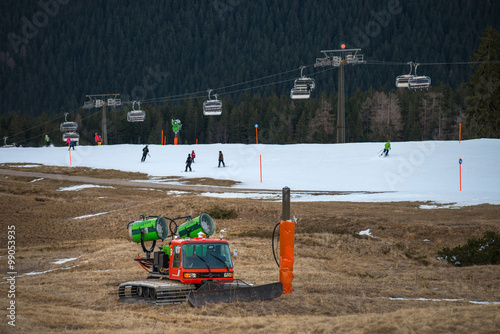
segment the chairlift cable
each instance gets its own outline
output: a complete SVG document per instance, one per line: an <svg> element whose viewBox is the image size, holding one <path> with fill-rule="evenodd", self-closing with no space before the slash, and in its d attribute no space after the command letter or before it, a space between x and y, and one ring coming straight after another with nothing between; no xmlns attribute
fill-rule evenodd
<svg viewBox="0 0 500 334"><path fill-rule="evenodd" d="M57 116L51 119L50 119L43 123L35 125L32 127L18 133L8 136L10 139L10 137L14 137L22 134L34 129L38 127L40 127L46 124L51 123L65 116ZM81 108L79 107L70 112L67 114L72 113L77 111ZM47 133L51 133L59 131L60 130L54 130L49 132ZM38 135L31 138L29 139L31 139L41 136L39 135ZM21 143L27 140L25 138L25 140L24 140L18 143Z"/></svg>
<svg viewBox="0 0 500 334"><path fill-rule="evenodd" d="M418 62L419 65L426 66L449 65L466 65L471 64L469 65L480 64L491 64L500 63L500 61L465 61L461 62ZM367 65L378 65L399 66L406 65L409 63L407 62L401 62L383 61L371 60L367 60L365 61Z"/></svg>
<svg viewBox="0 0 500 334"><path fill-rule="evenodd" d="M186 93L143 100L140 102L147 103L157 103L169 101L179 101L202 98L206 93L206 91L198 91L196 92ZM489 64L495 64L500 63L497 59L492 61L473 61L451 62L418 62L419 66L431 66L454 65L466 65ZM293 69L255 79L244 81L246 82L237 83L216 88L214 90L218 91L267 79L287 74L298 70L295 68ZM218 95L220 96L237 93L243 91L267 87L273 85L289 82L296 79L285 79L264 84L229 91ZM382 61L376 60L367 60L364 62L368 65L403 66L408 64L408 62ZM14 137L20 135L36 128L55 121L63 116L57 116L42 123L10 136L8 137ZM336 68L332 66L333 67L327 67L323 70L314 73L309 77L313 77ZM22 140L20 143L32 140L42 135L38 135L27 139ZM82 108L79 106L68 113L73 114ZM95 115L98 111L97 111L82 119L83 120L87 119ZM315 66L313 64L304 66L304 68ZM130 103L133 101L124 101L124 103ZM47 133L58 132L56 130Z"/></svg>
<svg viewBox="0 0 500 334"><path fill-rule="evenodd" d="M265 87L278 84L290 82L296 80L296 78L292 78L290 79L286 79L269 83L250 87L248 87L240 89L227 92L219 95L226 95L240 92L242 91L256 89ZM330 71L336 69L333 67L331 67L314 73L314 75L310 75L310 77L314 77L315 75L320 74L324 72ZM296 71L296 70L297 69L293 70Z"/></svg>
<svg viewBox="0 0 500 334"><path fill-rule="evenodd" d="M147 103L155 103L167 101L179 101L193 99L198 99L203 97L206 93L206 91L197 91L199 92L188 93L176 95L161 97L152 99L143 100L142 102ZM293 69L282 72L243 82L224 86L212 89L215 91L219 91L227 89L233 87L243 85L254 82L268 79L274 77L281 76L295 71L298 69ZM287 81L291 81L295 79L287 79L289 80L274 82L269 84L265 84L237 90L230 91L219 95L225 95L246 90L269 86L269 85L282 83ZM313 67L313 64L304 66L304 68ZM179 97L183 97L188 96L187 98L176 98ZM125 103L130 103L130 101L126 101ZM317 73L324 72L321 71Z"/></svg>

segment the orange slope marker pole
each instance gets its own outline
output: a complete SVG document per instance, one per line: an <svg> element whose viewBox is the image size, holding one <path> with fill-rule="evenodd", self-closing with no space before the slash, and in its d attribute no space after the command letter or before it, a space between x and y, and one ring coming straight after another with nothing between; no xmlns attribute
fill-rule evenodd
<svg viewBox="0 0 500 334"><path fill-rule="evenodd" d="M163 128L161 131L161 145L164 145L163 138L164 138L163 133Z"/></svg>
<svg viewBox="0 0 500 334"><path fill-rule="evenodd" d="M260 183L262 183L262 158L260 154Z"/></svg>
<svg viewBox="0 0 500 334"><path fill-rule="evenodd" d="M459 123L459 145L461 141L461 123Z"/></svg>

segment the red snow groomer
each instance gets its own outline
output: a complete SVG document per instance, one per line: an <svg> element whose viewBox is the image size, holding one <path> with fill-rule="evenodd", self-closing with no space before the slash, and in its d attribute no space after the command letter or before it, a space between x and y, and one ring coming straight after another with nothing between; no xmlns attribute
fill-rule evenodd
<svg viewBox="0 0 500 334"><path fill-rule="evenodd" d="M131 240L140 244L147 256L134 259L148 272L147 280L133 281L119 284L119 297L122 301L141 302L158 305L173 303L189 302L193 306L216 302L227 302L261 300L276 298L282 295L283 289L282 283L278 282L258 286L254 286L234 278L234 270L228 241L224 240L221 234L219 239L212 239L208 238L215 233L215 225L211 217L205 213L193 219L189 217L171 218L141 216L141 221L129 222L127 226ZM154 251L157 240L164 240L172 236L171 241ZM183 218L187 221L178 227L175 221ZM152 241L152 246L148 249L145 245L145 241ZM169 219L171 224L166 224Z"/></svg>

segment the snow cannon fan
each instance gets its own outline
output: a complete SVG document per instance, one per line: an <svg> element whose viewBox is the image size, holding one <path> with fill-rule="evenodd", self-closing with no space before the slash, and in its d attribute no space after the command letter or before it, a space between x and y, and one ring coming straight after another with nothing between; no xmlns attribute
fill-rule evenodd
<svg viewBox="0 0 500 334"><path fill-rule="evenodd" d="M195 218L184 223L177 228L177 234L181 239L188 238L197 238L200 232L206 235L207 237L215 233L215 224L211 217L207 213L202 213L201 215Z"/></svg>
<svg viewBox="0 0 500 334"><path fill-rule="evenodd" d="M130 239L137 243L141 243L142 248L144 252L148 255L153 251L156 244L156 240L165 240L168 236L168 228L166 219L163 217L155 217L151 219L147 219L150 217L141 215L142 221L131 221L127 224L127 228L129 232ZM144 242L147 241L154 241L150 249L146 249Z"/></svg>

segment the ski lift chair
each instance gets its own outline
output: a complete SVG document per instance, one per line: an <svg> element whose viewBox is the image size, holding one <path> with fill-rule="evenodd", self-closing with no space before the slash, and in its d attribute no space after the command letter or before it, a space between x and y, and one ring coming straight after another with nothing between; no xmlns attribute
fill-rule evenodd
<svg viewBox="0 0 500 334"><path fill-rule="evenodd" d="M222 102L219 100L217 100L217 96L215 93L215 99L211 99L210 96L210 92L213 90L208 90L208 100L203 102L203 114L209 116L214 116L221 115L222 113Z"/></svg>
<svg viewBox="0 0 500 334"><path fill-rule="evenodd" d="M137 103L140 109L140 101L132 101L132 110L127 113L127 121L130 122L140 122L144 121L146 117L146 113L142 110L135 110L135 104Z"/></svg>
<svg viewBox="0 0 500 334"><path fill-rule="evenodd" d="M303 72L304 66L302 66L301 69L301 77L295 80L294 82L294 86L291 90L290 93L290 97L293 99L306 99L310 98L310 94L311 92L315 87L315 83L314 79L307 77L303 76Z"/></svg>
<svg viewBox="0 0 500 334"><path fill-rule="evenodd" d="M306 89L300 89L292 88L290 92L290 98L293 99L309 99L311 91Z"/></svg>
<svg viewBox="0 0 500 334"><path fill-rule="evenodd" d="M411 78L408 81L408 88L412 90L418 90L427 89L430 87L431 83L431 78L427 76L417 76L416 71L419 64L415 64L415 75Z"/></svg>
<svg viewBox="0 0 500 334"><path fill-rule="evenodd" d="M316 67L319 66L323 66L332 65L331 60L327 57L323 58L316 58L316 62L314 66Z"/></svg>
<svg viewBox="0 0 500 334"><path fill-rule="evenodd" d="M333 66L338 67L339 67L342 61L340 57L338 56L333 56L332 58L332 62Z"/></svg>
<svg viewBox="0 0 500 334"><path fill-rule="evenodd" d="M62 138L63 142L66 143L67 139L70 138L71 138L71 141L78 143L80 138L80 137L79 133L74 131L69 131L71 132L67 132L63 133Z"/></svg>
<svg viewBox="0 0 500 334"><path fill-rule="evenodd" d="M75 122L71 122L67 121L67 117L68 113L65 113L65 122L61 123L60 126L60 130L61 132L76 131L78 128L78 124Z"/></svg>
<svg viewBox="0 0 500 334"><path fill-rule="evenodd" d="M7 145L7 141L8 137L6 136L2 137L4 138L4 143L3 147L6 148L16 147L16 143L8 144Z"/></svg>
<svg viewBox="0 0 500 334"><path fill-rule="evenodd" d="M408 80L408 88L412 90L418 90L427 89L430 87L431 83L431 78L427 76L415 76Z"/></svg>
<svg viewBox="0 0 500 334"><path fill-rule="evenodd" d="M113 107L120 106L121 106L122 102L121 104L121 99L108 99L107 105L110 106L115 106Z"/></svg>
<svg viewBox="0 0 500 334"><path fill-rule="evenodd" d="M314 79L306 77L302 77L300 78L295 80L294 84L294 88L297 89L306 89L313 90L315 87L315 83Z"/></svg>
<svg viewBox="0 0 500 334"><path fill-rule="evenodd" d="M94 102L92 101L86 101L85 103L84 101L83 109L91 109L95 107Z"/></svg>
<svg viewBox="0 0 500 334"><path fill-rule="evenodd" d="M412 73L413 67L413 63L411 62L407 63L410 65L410 70L409 74L401 75L396 78L395 85L398 88L408 88L409 86L409 80L413 78L414 76Z"/></svg>

